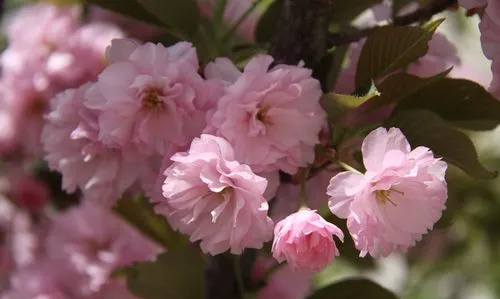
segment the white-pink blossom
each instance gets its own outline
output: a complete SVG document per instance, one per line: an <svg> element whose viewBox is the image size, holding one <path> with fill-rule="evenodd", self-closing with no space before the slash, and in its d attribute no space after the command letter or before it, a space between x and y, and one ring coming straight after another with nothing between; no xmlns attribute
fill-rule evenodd
<svg viewBox="0 0 500 299"><path fill-rule="evenodd" d="M311 70L299 66L279 65L268 70L273 60L270 56L261 55L253 58L246 66L243 73L234 79L235 69L228 60L218 60L208 68L210 74L221 74L225 86L225 93L219 100L211 118L206 132L212 132L228 140L233 146L236 159L242 163L250 165L255 172L260 172L280 170L292 174L296 172L299 167L304 167L313 162L314 158L314 147L319 141L318 136L325 120L325 113L319 104L319 100L322 93L319 82L311 76Z"/></svg>
<svg viewBox="0 0 500 299"><path fill-rule="evenodd" d="M447 167L446 163L434 157L432 152L427 147L418 147L412 150L407 140L400 130L392 127L389 131L383 128L378 128L370 133L365 139L362 146L363 161L367 170L365 174L350 172L343 172L333 177L328 188L327 192L330 197L329 206L332 213L341 218L347 218L347 226L361 257L369 254L374 257L386 256L396 250L405 251L421 239L423 234L427 233L440 218L447 199L447 185L444 177Z"/></svg>
<svg viewBox="0 0 500 299"><path fill-rule="evenodd" d="M172 226L182 232L189 235L192 242L201 241L200 246L203 252L215 255L228 250L235 254L241 254L245 248L261 248L264 242L269 241L272 237L273 221L267 216L268 204L263 195L267 185L267 180L254 174L249 166L242 164L235 160L235 155L230 144L222 138L204 134L194 139L188 152L177 153L171 158L174 163L165 171L166 178L162 188L165 199L156 205L156 211L168 217Z"/></svg>
<svg viewBox="0 0 500 299"><path fill-rule="evenodd" d="M277 223L274 232L274 239L272 247L273 257L279 262L287 261L290 266L295 270L311 272L319 272L332 263L335 257L339 255L333 236L337 236L342 242L344 238L343 232L339 228L322 218L316 211L308 209L301 209L283 220Z"/></svg>

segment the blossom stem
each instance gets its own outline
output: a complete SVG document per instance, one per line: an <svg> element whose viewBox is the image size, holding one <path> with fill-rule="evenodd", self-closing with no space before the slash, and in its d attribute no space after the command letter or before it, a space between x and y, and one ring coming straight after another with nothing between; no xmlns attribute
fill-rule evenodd
<svg viewBox="0 0 500 299"><path fill-rule="evenodd" d="M267 271L266 272L264 276L264 281L269 281L270 277L278 270L283 266L287 264L285 263L278 263L273 266Z"/></svg>
<svg viewBox="0 0 500 299"><path fill-rule="evenodd" d="M302 172L302 176L300 180L300 193L301 207L303 208L307 208L307 195L306 184L309 172L309 168L305 168L301 170Z"/></svg>
<svg viewBox="0 0 500 299"><path fill-rule="evenodd" d="M234 272L238 286L239 290L240 290L241 298L245 298L245 289L242 275L241 270L240 262L239 256L233 256L233 262Z"/></svg>
<svg viewBox="0 0 500 299"><path fill-rule="evenodd" d="M339 160L336 162L343 168L348 171L354 172L359 174L363 174L360 171L349 165Z"/></svg>

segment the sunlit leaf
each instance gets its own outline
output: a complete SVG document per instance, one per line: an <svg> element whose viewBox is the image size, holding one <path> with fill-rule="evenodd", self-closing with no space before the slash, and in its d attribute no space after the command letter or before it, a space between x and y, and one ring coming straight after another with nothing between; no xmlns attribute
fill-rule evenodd
<svg viewBox="0 0 500 299"><path fill-rule="evenodd" d="M357 67L356 78L356 88L358 89L370 84L371 81L379 79L395 71L402 69L427 53L428 49L428 44L437 28L443 21L442 19L430 23L428 26L420 27L384 26L373 31L368 38L362 50Z"/></svg>

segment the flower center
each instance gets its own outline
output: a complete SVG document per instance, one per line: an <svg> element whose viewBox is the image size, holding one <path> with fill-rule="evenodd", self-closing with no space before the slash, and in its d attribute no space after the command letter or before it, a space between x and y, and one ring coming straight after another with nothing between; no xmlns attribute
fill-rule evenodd
<svg viewBox="0 0 500 299"><path fill-rule="evenodd" d="M231 196L233 191L233 188L231 187L227 187L222 190L223 191L218 192L219 198L220 196L221 201L225 201L224 200L226 196L226 195Z"/></svg>
<svg viewBox="0 0 500 299"><path fill-rule="evenodd" d="M271 124L271 120L269 116L267 114L270 108L269 106L264 106L264 107L259 109L255 117L256 117L256 119L265 124Z"/></svg>
<svg viewBox="0 0 500 299"><path fill-rule="evenodd" d="M143 108L150 110L155 110L159 111L163 110L164 106L164 103L162 99L161 100L161 95L159 91L155 90L149 90L144 93L141 98Z"/></svg>
<svg viewBox="0 0 500 299"><path fill-rule="evenodd" d="M35 98L29 107L28 114L31 115L42 115L46 111L48 104L47 106L47 102L40 98L37 98L36 100Z"/></svg>
<svg viewBox="0 0 500 299"><path fill-rule="evenodd" d="M375 191L375 195L380 204L385 204L388 202L392 204L393 206L397 206L397 204L390 198L391 194L392 191L401 195L404 195L404 192L391 188L388 190L379 190Z"/></svg>

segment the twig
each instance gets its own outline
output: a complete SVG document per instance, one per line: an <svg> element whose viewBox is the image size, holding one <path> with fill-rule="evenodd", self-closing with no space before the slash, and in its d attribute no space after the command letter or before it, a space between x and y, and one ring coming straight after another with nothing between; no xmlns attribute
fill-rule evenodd
<svg viewBox="0 0 500 299"><path fill-rule="evenodd" d="M395 25L402 26L409 25L418 22L426 21L430 19L435 15L458 3L457 0L433 0L430 4L415 11L395 18L392 23ZM378 27L376 25L375 27L363 29L351 32L331 33L328 37L328 47L334 47L351 43L356 42L369 35L369 34Z"/></svg>

